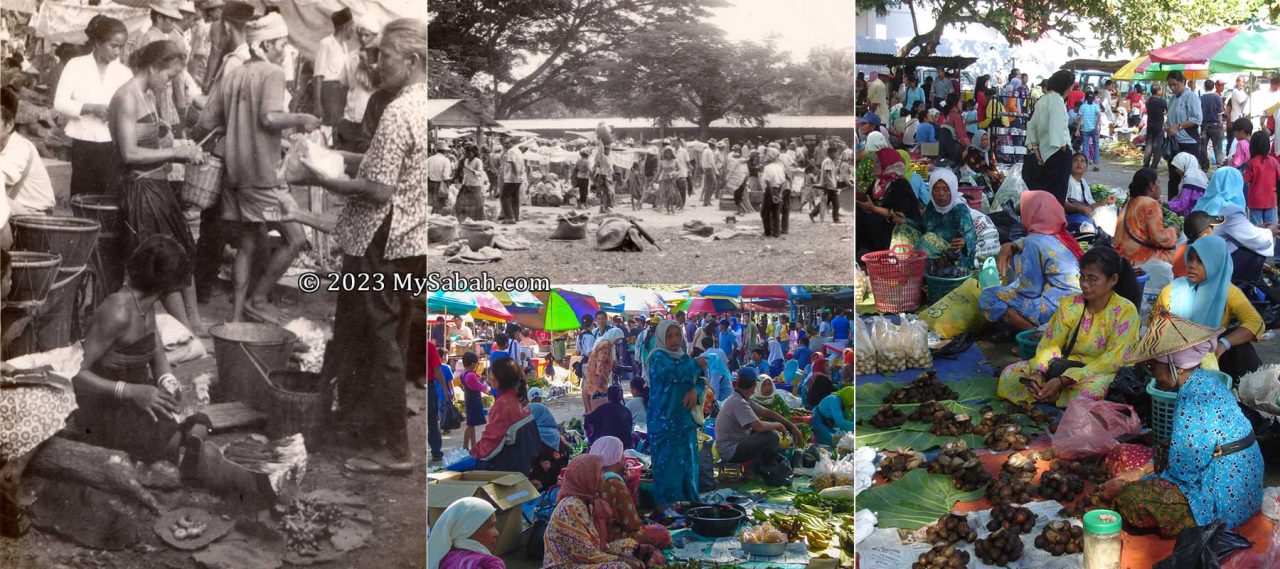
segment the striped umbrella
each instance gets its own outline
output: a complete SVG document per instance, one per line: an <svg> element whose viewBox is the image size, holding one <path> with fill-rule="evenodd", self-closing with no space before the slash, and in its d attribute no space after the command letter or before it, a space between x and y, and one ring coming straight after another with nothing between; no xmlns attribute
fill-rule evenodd
<svg viewBox="0 0 1280 569"><path fill-rule="evenodd" d="M1208 64L1209 73L1226 73L1256 70L1260 71L1280 69L1280 26L1255 22L1229 27L1149 52L1151 61L1172 64Z"/></svg>
<svg viewBox="0 0 1280 569"><path fill-rule="evenodd" d="M1169 72L1175 70L1182 71L1188 79L1197 80L1209 78L1208 68L1203 62L1192 64L1170 64L1153 62L1148 55L1143 55L1134 59L1112 75L1113 79L1120 81L1145 80L1161 80L1167 78Z"/></svg>
<svg viewBox="0 0 1280 569"><path fill-rule="evenodd" d="M593 298L604 311L611 313L622 313L624 308L624 301L622 296L617 291L606 285L568 285L560 287L560 290L572 292Z"/></svg>
<svg viewBox="0 0 1280 569"><path fill-rule="evenodd" d="M533 293L526 291L513 291L511 292L493 292L494 297L512 313L522 313L535 312L543 306L543 302L536 297Z"/></svg>
<svg viewBox="0 0 1280 569"><path fill-rule="evenodd" d="M469 313L473 318L494 322L510 322L513 318L512 313L495 297L493 293L485 292L471 293L478 307Z"/></svg>
<svg viewBox="0 0 1280 569"><path fill-rule="evenodd" d="M429 293L427 301L427 312L435 314L468 314L479 307L473 294L468 292L452 292L436 291Z"/></svg>
<svg viewBox="0 0 1280 569"><path fill-rule="evenodd" d="M683 311L691 315L695 314L710 313L714 314L732 312L739 310L738 304L732 299L727 298L705 297L693 297L687 299L679 304L676 309L678 311Z"/></svg>
<svg viewBox="0 0 1280 569"><path fill-rule="evenodd" d="M664 313L668 311L667 305L661 296L652 290L633 287L620 287L613 290L621 295L624 303L622 314L627 316L646 315L653 313Z"/></svg>
<svg viewBox="0 0 1280 569"><path fill-rule="evenodd" d="M557 332L580 329L583 316L592 316L601 310L595 298L565 290L554 290L534 293L544 306L534 313L520 313L513 315L516 322L531 329Z"/></svg>
<svg viewBox="0 0 1280 569"><path fill-rule="evenodd" d="M697 295L707 297L756 298L767 299L809 299L810 295L804 286L797 285L708 285L695 289Z"/></svg>

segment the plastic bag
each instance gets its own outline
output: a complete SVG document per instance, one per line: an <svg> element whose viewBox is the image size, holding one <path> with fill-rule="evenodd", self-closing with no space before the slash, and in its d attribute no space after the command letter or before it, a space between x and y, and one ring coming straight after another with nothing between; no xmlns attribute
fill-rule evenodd
<svg viewBox="0 0 1280 569"><path fill-rule="evenodd" d="M977 243L975 255L975 260L980 263L991 257L995 257L1000 252L1000 242L998 229L990 217L982 212L971 209L970 214L977 237Z"/></svg>
<svg viewBox="0 0 1280 569"><path fill-rule="evenodd" d="M850 477L850 481L838 485L845 485L852 484L852 478L854 470L853 458L851 454L837 462L836 468L838 476L842 471ZM854 451L856 448L856 438L854 432L846 432L837 441L836 448L841 451Z"/></svg>
<svg viewBox="0 0 1280 569"><path fill-rule="evenodd" d="M1027 190L1027 186L1022 177L1021 168L1011 168L1008 172L1004 181L1001 185L992 201L989 212L1003 211L1007 206L1011 211L1017 209L1020 199L1021 194Z"/></svg>
<svg viewBox="0 0 1280 569"><path fill-rule="evenodd" d="M318 132L298 135L292 139L292 145L283 162L284 178L287 183L300 183L311 177L305 162L329 178L345 178L345 163L341 154L326 147L322 134Z"/></svg>
<svg viewBox="0 0 1280 569"><path fill-rule="evenodd" d="M1260 511L1268 518L1276 523L1276 528L1280 531L1280 487L1269 487L1264 489L1262 506Z"/></svg>
<svg viewBox="0 0 1280 569"><path fill-rule="evenodd" d="M1115 237L1116 226L1118 222L1118 208L1114 205L1103 205L1095 208L1092 215L1093 225L1100 231L1111 237Z"/></svg>
<svg viewBox="0 0 1280 569"><path fill-rule="evenodd" d="M1280 415L1280 365L1268 365L1241 378L1237 392L1240 403L1272 418Z"/></svg>
<svg viewBox="0 0 1280 569"><path fill-rule="evenodd" d="M1103 400L1094 400L1086 398L1076 398L1069 405L1063 415L1056 432L1050 435L1052 445L1056 455L1068 459L1077 459L1107 454L1117 443L1117 438L1124 435L1141 433L1142 429L1141 423L1132 407Z"/></svg>
<svg viewBox="0 0 1280 569"><path fill-rule="evenodd" d="M861 375L875 374L877 370L877 358L874 344L865 322L859 319L854 321L855 333L855 366L856 374Z"/></svg>
<svg viewBox="0 0 1280 569"><path fill-rule="evenodd" d="M1169 557L1155 564L1154 569L1220 569L1222 560L1236 550L1250 548L1253 544L1242 535L1226 529L1223 521L1217 521L1208 525L1190 528L1179 533L1173 552Z"/></svg>
<svg viewBox="0 0 1280 569"><path fill-rule="evenodd" d="M932 367L932 355L929 347L928 326L912 315L903 314L902 319L901 332L903 348L906 358L906 364L909 369L928 369Z"/></svg>
<svg viewBox="0 0 1280 569"><path fill-rule="evenodd" d="M901 335L898 327L890 323L887 319L878 316L873 320L872 329L872 337L876 350L876 357L877 373L882 374L890 374L899 372L907 369L905 353L903 349Z"/></svg>
<svg viewBox="0 0 1280 569"><path fill-rule="evenodd" d="M980 289L978 279L969 279L921 313L921 319L943 339L951 338L966 333L977 332L989 325L979 305Z"/></svg>
<svg viewBox="0 0 1280 569"><path fill-rule="evenodd" d="M872 300L872 293L869 279L859 266L855 264L854 286L855 294L855 304L860 304Z"/></svg>

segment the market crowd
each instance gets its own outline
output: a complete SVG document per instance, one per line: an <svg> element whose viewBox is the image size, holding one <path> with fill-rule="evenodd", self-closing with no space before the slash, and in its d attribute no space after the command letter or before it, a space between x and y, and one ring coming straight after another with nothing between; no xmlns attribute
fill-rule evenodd
<svg viewBox="0 0 1280 569"><path fill-rule="evenodd" d="M227 243L236 249L233 272L234 310L231 320L284 324L285 312L267 299L271 289L306 245L300 221L335 230L344 273L424 274L426 246L426 23L411 17L384 22L354 18L349 8L331 14L334 33L322 41L313 61L298 56L288 23L277 10L260 11L251 4L210 0L198 6L164 0L151 4L149 28L133 35L120 20L100 15L88 22L86 45L57 47L65 59L52 84L54 109L65 117L65 132L71 139L71 197L99 196L119 205L119 226L100 229L119 236L118 250L97 252L122 275L105 291L83 333L83 362L69 389L51 391L38 386L6 386L4 407L20 413L0 423L6 523L19 514L17 480L40 444L56 434L127 452L133 460L181 463L185 480L201 473L199 444L212 424L201 412L179 423L178 386L159 336L157 313L162 309L197 335L207 335L200 307L209 301ZM345 464L351 472L407 473L413 466L404 408L406 377L421 372L425 356L408 341L416 299L391 292L339 292L325 369L339 378L341 428L364 453ZM0 113L0 157L7 198L0 201L4 296L12 281L12 215L50 216L55 206L48 176L32 142L14 130L20 97L5 88ZM321 223L294 202L280 171L291 133L332 132L351 175L307 166L300 184L319 187L347 199L336 223ZM184 200L182 166L189 171L214 165L221 180L215 203L202 212ZM5 363L4 376L42 374L41 370L16 370ZM285 244L270 250L270 231L278 232ZM199 217L198 241L189 226Z"/></svg>
<svg viewBox="0 0 1280 569"><path fill-rule="evenodd" d="M1106 485L1126 523L1170 538L1182 530L1219 521L1238 527L1259 511L1262 499L1263 455L1278 449L1260 445L1254 434L1271 428L1254 401L1239 400L1232 389L1252 390L1240 381L1274 383L1277 378L1251 375L1263 365L1254 345L1271 324L1256 308L1273 302L1271 260L1280 233L1275 216L1280 177L1273 116L1249 116L1247 82L1243 76L1229 94L1215 81L1202 82L1202 94L1179 70L1150 85L1148 98L1140 84L1122 98L1112 80L1098 88L1082 88L1072 71L1059 71L1031 89L1015 69L1002 90L990 87L990 77L978 77L972 100L946 88L922 89L908 76L900 105L890 106L886 78L876 76L868 86L859 147L858 247L866 253L901 244L926 254L925 281L979 279L964 303L980 315L961 332L995 328L997 340L1012 341L1016 333L1038 335L1034 357L1007 366L998 374L997 397L1019 404L1048 404L1063 408L1086 399L1141 404L1126 394L1143 393L1148 379L1176 399L1170 444L1145 463ZM1099 142L1120 133L1147 147L1144 162L1126 189L1116 193L1087 183L1088 173L1100 171ZM1025 146L1025 154L1015 158L996 155L992 144ZM1025 139L993 135L988 129L1016 125L1025 129ZM1162 159L1170 164L1165 185L1154 168ZM1280 78L1272 78L1271 92L1280 91Z"/></svg>
<svg viewBox="0 0 1280 569"><path fill-rule="evenodd" d="M852 185L853 149L837 138L807 143L799 139L766 141L689 140L677 135L644 145L631 140L615 140L606 126L600 125L597 142L536 139L521 140L507 135L492 136L477 146L474 135L436 142L429 169L432 207L437 214L453 213L460 222L470 220L514 224L521 220L521 206L571 206L583 210L597 205L600 213L609 213L625 204L637 212L649 204L654 211L673 213L696 207L719 207L719 201L731 195L738 215L760 213L767 237L778 237L789 232L793 196L800 198L797 211L808 214L811 221L830 216L832 223L840 223L838 191ZM499 206L495 220L486 207L487 201L496 199ZM761 195L758 209L751 195Z"/></svg>
<svg viewBox="0 0 1280 569"><path fill-rule="evenodd" d="M740 313L688 315L682 310L666 321L659 316L626 318L600 313L585 316L572 342L578 357L559 360L538 352L550 336L512 324L501 325L440 318L431 325L429 435L433 461L444 461L439 428L459 398L466 424L462 456L444 467L449 470L504 470L524 473L542 493L555 493L556 506L545 529L543 566L641 567L653 550L639 512L645 508L632 484L639 473L628 466L637 455L654 465L651 501L658 511L676 502L695 501L715 483L706 479L714 463L746 465L746 470L770 485L790 486L792 466L780 451L788 446L833 445L838 437L853 431L851 309L825 310L798 318ZM494 508L461 500L448 508L431 529L429 569L450 569L481 561L502 568L502 561L487 554L493 543L484 528L494 525ZM580 392L582 411L567 422L548 410L546 393L568 393L567 385ZM793 423L793 411L812 416L811 426ZM534 358L546 357L542 374L537 374ZM468 547L475 540L485 548Z"/></svg>

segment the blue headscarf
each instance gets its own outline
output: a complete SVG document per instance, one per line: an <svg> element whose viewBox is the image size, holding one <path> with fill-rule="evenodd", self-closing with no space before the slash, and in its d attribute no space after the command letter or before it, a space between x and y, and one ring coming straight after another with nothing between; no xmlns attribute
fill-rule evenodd
<svg viewBox="0 0 1280 569"><path fill-rule="evenodd" d="M908 173L908 180L915 195L923 205L927 206L932 203L932 197L929 189L922 178L918 173L912 171Z"/></svg>
<svg viewBox="0 0 1280 569"><path fill-rule="evenodd" d="M782 382L786 384L794 384L799 373L799 363L794 359L786 361L782 374Z"/></svg>
<svg viewBox="0 0 1280 569"><path fill-rule="evenodd" d="M1214 174L1205 192L1194 207L1193 211L1202 211L1214 216L1225 215L1223 210L1234 207L1242 211L1247 208L1244 192L1244 182L1241 172L1235 168L1221 167Z"/></svg>
<svg viewBox="0 0 1280 569"><path fill-rule="evenodd" d="M1196 240L1187 251L1188 257L1194 249L1204 267L1207 276L1206 280L1198 284L1191 283L1186 276L1175 280L1171 283L1170 310L1175 315L1214 329L1220 328L1231 284L1230 280L1233 270L1233 265L1226 241L1219 236L1211 235Z"/></svg>

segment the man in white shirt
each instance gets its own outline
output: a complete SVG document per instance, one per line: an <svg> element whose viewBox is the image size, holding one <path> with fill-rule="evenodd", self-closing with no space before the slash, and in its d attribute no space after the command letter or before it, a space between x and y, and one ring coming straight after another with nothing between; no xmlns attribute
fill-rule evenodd
<svg viewBox="0 0 1280 569"><path fill-rule="evenodd" d="M839 188L837 180L837 174L839 149L835 144L827 147L827 155L823 162L820 170L819 187L824 193L827 203L831 210L833 223L839 223L838 198ZM811 222L816 222L817 215L821 212L823 198L819 198L818 204L811 210L810 215Z"/></svg>
<svg viewBox="0 0 1280 569"><path fill-rule="evenodd" d="M448 145L442 141L437 141L434 154L429 157L427 161L429 205L434 208L437 213L441 211L446 207L448 199L447 183L451 174L451 163L447 155L449 151Z"/></svg>
<svg viewBox="0 0 1280 569"><path fill-rule="evenodd" d="M505 138L501 144L505 150L502 165L502 186L500 196L500 208L499 223L506 224L514 224L519 221L521 188L526 179L526 168L522 151L517 147L513 138Z"/></svg>
<svg viewBox="0 0 1280 569"><path fill-rule="evenodd" d="M720 183L717 175L718 169L715 139L710 139L705 149L701 152L700 165L703 175L703 186L702 197L704 206L710 206L712 197L718 197Z"/></svg>
<svg viewBox="0 0 1280 569"><path fill-rule="evenodd" d="M887 97L887 88L879 73L873 73L873 78L870 84L868 85L867 98L868 109L879 116L882 124L889 123L889 118L890 110Z"/></svg>
<svg viewBox="0 0 1280 569"><path fill-rule="evenodd" d="M331 14L331 19L335 33L322 39L317 49L315 61L313 95L316 106L316 114L322 117L322 124L335 127L341 119L345 107L346 89L344 84L346 67L355 34L352 13L348 7Z"/></svg>
<svg viewBox="0 0 1280 569"><path fill-rule="evenodd" d="M790 188L786 181L786 170L780 160L780 152L775 148L767 148L765 157L766 165L761 174L761 182L764 188L764 193L761 211L765 237L781 237L782 232L781 225L784 214L781 209L789 204Z"/></svg>
<svg viewBox="0 0 1280 569"><path fill-rule="evenodd" d="M33 143L15 131L16 127L15 120L19 104L17 94L6 87L0 93L0 168L4 181L5 194L13 215L34 215L51 213L55 203L55 197L47 171Z"/></svg>
<svg viewBox="0 0 1280 569"><path fill-rule="evenodd" d="M1232 122L1242 117L1246 116L1247 108L1250 97L1247 88L1245 75L1240 75L1236 77L1235 86L1228 96L1226 102L1229 112L1229 121Z"/></svg>
<svg viewBox="0 0 1280 569"><path fill-rule="evenodd" d="M692 178L690 166L691 157L682 139L676 138L674 142L678 176L677 185L680 194L678 208L682 211L686 203L686 200L692 196Z"/></svg>

